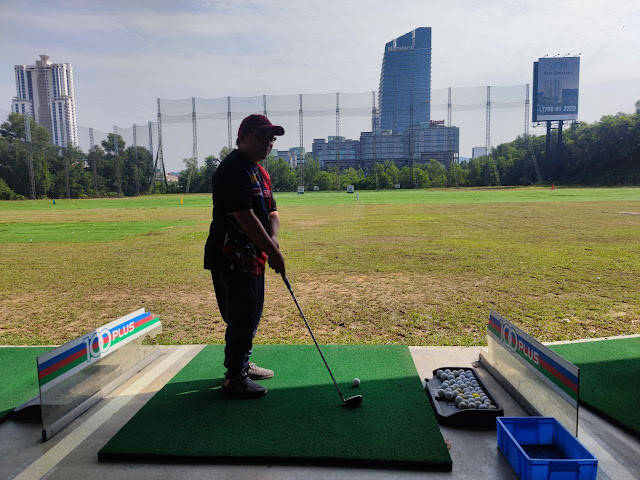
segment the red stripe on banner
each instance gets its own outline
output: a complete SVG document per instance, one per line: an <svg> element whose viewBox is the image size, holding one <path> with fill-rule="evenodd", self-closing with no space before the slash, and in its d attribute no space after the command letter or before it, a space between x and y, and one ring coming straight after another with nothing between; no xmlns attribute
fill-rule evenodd
<svg viewBox="0 0 640 480"><path fill-rule="evenodd" d="M59 369L67 365L77 359L83 356L87 356L86 348L85 348L66 358L55 364L54 364L47 368L39 372L38 374L39 380L47 376Z"/></svg>
<svg viewBox="0 0 640 480"><path fill-rule="evenodd" d="M495 330L497 330L499 333L501 330L501 325L491 317L490 316L489 323L489 324L493 326Z"/></svg>
<svg viewBox="0 0 640 480"><path fill-rule="evenodd" d="M151 318L152 320L152 316L150 313L145 317L141 318L141 319L134 323L134 328L136 328L143 324L148 322Z"/></svg>
<svg viewBox="0 0 640 480"><path fill-rule="evenodd" d="M578 392L578 386L570 380L568 379L560 372L547 362L546 362L542 356L539 356L539 362L540 366L544 368L553 376L572 391L577 394Z"/></svg>

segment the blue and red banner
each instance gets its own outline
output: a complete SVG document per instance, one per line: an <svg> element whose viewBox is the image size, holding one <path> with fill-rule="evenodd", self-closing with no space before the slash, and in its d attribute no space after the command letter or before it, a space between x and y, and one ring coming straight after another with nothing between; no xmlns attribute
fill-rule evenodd
<svg viewBox="0 0 640 480"><path fill-rule="evenodd" d="M142 309L140 309L127 315L40 356L37 360L38 377L41 392L48 390L65 379L138 337L147 333L159 323L159 319Z"/></svg>
<svg viewBox="0 0 640 480"><path fill-rule="evenodd" d="M554 390L573 405L577 406L579 391L579 368L564 359L514 325L492 309L490 314L487 332L497 340L502 346L523 363Z"/></svg>

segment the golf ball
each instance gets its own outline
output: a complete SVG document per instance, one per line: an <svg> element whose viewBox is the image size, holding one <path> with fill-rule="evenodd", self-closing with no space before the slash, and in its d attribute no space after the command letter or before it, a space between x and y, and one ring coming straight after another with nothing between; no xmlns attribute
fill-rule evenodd
<svg viewBox="0 0 640 480"><path fill-rule="evenodd" d="M440 398L444 398L445 397L445 393L444 389L439 389L437 392L437 396Z"/></svg>
<svg viewBox="0 0 640 480"><path fill-rule="evenodd" d="M459 401L458 408L460 409L464 409L468 408L468 406L467 402L463 401L461 401L460 403Z"/></svg>
<svg viewBox="0 0 640 480"><path fill-rule="evenodd" d="M463 398L461 396L457 396L455 399L455 400L456 405L460 405L458 404L463 401Z"/></svg>
<svg viewBox="0 0 640 480"><path fill-rule="evenodd" d="M353 385L354 387L358 387L360 384L360 379L358 378L354 378L353 381Z"/></svg>
<svg viewBox="0 0 640 480"><path fill-rule="evenodd" d="M453 393L451 391L447 391L446 390L445 395L446 400L452 400L453 398Z"/></svg>
<svg viewBox="0 0 640 480"><path fill-rule="evenodd" d="M478 407L478 409L487 409L488 407L484 404L480 404Z"/></svg>
<svg viewBox="0 0 640 480"><path fill-rule="evenodd" d="M444 373L442 369L438 369L436 373L436 374L438 377L443 373Z"/></svg>

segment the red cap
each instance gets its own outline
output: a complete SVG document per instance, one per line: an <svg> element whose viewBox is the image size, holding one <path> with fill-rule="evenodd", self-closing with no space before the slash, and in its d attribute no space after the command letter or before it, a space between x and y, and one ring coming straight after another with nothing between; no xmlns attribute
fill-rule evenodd
<svg viewBox="0 0 640 480"><path fill-rule="evenodd" d="M273 125L266 116L257 114L252 114L243 119L241 123L238 131L238 135L248 132L252 130L271 130L274 135L278 136L282 136L285 132L282 126Z"/></svg>

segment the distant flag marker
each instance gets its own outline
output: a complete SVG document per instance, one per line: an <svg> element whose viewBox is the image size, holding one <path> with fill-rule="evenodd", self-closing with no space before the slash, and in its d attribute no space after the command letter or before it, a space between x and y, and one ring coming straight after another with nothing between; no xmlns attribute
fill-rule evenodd
<svg viewBox="0 0 640 480"><path fill-rule="evenodd" d="M183 198L181 195L180 203L182 206L183 202Z"/></svg>
<svg viewBox="0 0 640 480"><path fill-rule="evenodd" d="M554 184L555 183L552 183L551 190L552 191L555 189Z"/></svg>
<svg viewBox="0 0 640 480"><path fill-rule="evenodd" d="M55 205L56 205L55 199L54 198L52 204Z"/></svg>

